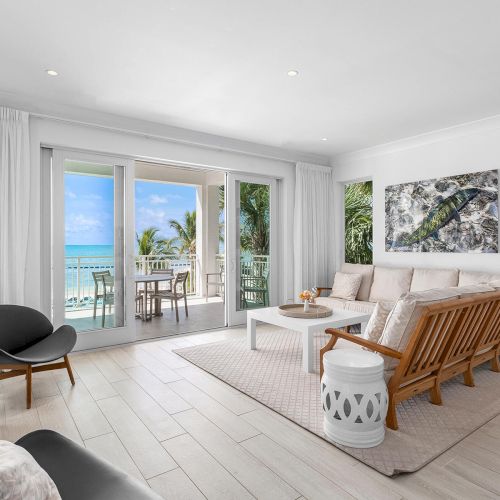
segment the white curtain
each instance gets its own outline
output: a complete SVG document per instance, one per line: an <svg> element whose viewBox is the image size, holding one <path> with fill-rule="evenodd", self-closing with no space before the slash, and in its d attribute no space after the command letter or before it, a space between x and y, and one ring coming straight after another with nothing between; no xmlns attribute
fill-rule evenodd
<svg viewBox="0 0 500 500"><path fill-rule="evenodd" d="M25 283L29 222L30 196L30 162L28 113L3 107L0 107L0 304L10 303L17 304L23 304L25 300Z"/></svg>
<svg viewBox="0 0 500 500"><path fill-rule="evenodd" d="M308 164L298 163L296 167L296 180L294 218L294 287L296 292L316 286L332 286L335 260L334 235L334 191L333 168Z"/></svg>

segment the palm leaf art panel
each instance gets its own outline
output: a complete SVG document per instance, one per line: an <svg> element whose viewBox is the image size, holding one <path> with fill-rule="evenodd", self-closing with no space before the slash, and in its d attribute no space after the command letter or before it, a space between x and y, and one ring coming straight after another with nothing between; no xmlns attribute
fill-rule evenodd
<svg viewBox="0 0 500 500"><path fill-rule="evenodd" d="M385 239L386 252L446 252L469 253L498 253L498 169L441 178L389 186L385 190L385 214L386 218Z"/></svg>

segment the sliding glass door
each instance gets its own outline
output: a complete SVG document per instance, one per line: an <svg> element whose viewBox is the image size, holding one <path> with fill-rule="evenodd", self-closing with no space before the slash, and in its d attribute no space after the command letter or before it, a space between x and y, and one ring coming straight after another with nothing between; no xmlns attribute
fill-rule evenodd
<svg viewBox="0 0 500 500"><path fill-rule="evenodd" d="M277 300L277 267L275 263L276 255L276 196L276 180L262 177L229 173L227 177L227 194L226 219L227 241L226 246L227 292L228 322L230 326L245 323L247 310L275 305Z"/></svg>
<svg viewBox="0 0 500 500"><path fill-rule="evenodd" d="M53 314L56 323L70 324L79 332L100 332L104 335L111 330L124 330L134 324L130 311L133 307L127 300L134 299L133 290L127 290L127 280L131 266L126 260L127 239L126 222L134 219L126 217L127 211L126 195L129 161L122 159L55 149L53 156L52 179L52 260L53 282ZM100 344L108 342L102 338Z"/></svg>

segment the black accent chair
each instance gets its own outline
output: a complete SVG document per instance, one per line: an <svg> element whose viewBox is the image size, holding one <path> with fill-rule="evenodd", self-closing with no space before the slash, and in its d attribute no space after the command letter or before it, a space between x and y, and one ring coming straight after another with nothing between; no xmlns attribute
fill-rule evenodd
<svg viewBox="0 0 500 500"><path fill-rule="evenodd" d="M27 409L31 408L32 390L32 373L56 369L67 369L71 384L75 384L73 375L67 354L72 350L75 345L77 337L74 328L68 325L64 325L54 331L53 325L43 314L36 310L28 307L15 305L0 305L0 380L17 376L25 375L27 386ZM61 358L65 360L60 362L53 362Z"/></svg>
<svg viewBox="0 0 500 500"><path fill-rule="evenodd" d="M26 449L53 480L63 500L159 500L160 498L157 494L134 478L117 469L107 462L101 459L83 447L52 430L37 430L26 435L19 439L16 444Z"/></svg>

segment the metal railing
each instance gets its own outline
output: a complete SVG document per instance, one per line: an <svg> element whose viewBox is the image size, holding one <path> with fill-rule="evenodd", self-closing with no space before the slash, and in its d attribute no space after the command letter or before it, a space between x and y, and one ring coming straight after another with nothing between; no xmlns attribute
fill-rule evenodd
<svg viewBox="0 0 500 500"><path fill-rule="evenodd" d="M114 275L114 256L74 256L66 258L65 289L65 303L66 309L93 309L95 285L92 272L109 270ZM196 255L183 256L173 255L140 255L135 258L136 274L150 274L152 270L173 269L175 273L189 270L189 277L186 284L188 295L198 295L200 291L197 287L197 262ZM247 255L241 257L240 272L242 278L250 278L267 276L269 269L269 256L263 255ZM216 257L217 270L224 273L224 255L219 253Z"/></svg>

